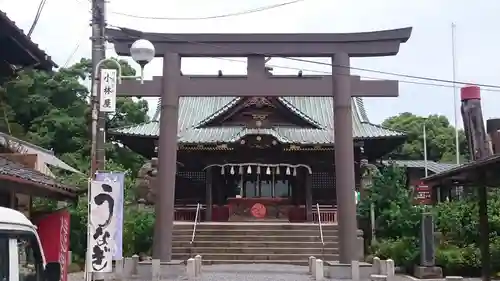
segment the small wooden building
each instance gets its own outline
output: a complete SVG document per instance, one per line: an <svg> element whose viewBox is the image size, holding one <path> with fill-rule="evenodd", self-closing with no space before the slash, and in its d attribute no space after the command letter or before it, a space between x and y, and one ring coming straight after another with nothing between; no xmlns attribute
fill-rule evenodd
<svg viewBox="0 0 500 281"><path fill-rule="evenodd" d="M207 209L204 218L208 220L226 221L237 215L245 216L257 202L264 205L267 211L266 215L276 219L292 221L305 221L317 218L316 203L321 204L323 220L334 221L336 202L334 167L333 99L322 97L286 97L274 98L252 97L247 98L231 97L180 97L177 166L177 177L175 190L177 219L186 218L178 214L186 211L188 205L202 203ZM353 133L357 175L359 184L359 161L362 156L374 162L404 142L406 138L404 133L386 129L369 121L361 98L352 98ZM151 121L143 124L109 130L109 134L125 145L148 158L155 157L156 142L159 135L159 109ZM259 216L256 212L251 216Z"/></svg>

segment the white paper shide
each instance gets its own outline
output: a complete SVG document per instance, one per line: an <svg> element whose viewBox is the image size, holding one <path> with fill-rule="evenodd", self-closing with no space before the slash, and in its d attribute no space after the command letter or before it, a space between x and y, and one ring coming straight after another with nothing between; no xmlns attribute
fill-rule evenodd
<svg viewBox="0 0 500 281"><path fill-rule="evenodd" d="M117 215L118 209L117 202L120 196L119 183L110 181L91 181L90 206L90 222L89 259L89 268L91 272L112 272L112 262L115 243L113 240L113 235L116 231L117 227Z"/></svg>
<svg viewBox="0 0 500 281"><path fill-rule="evenodd" d="M117 70L113 69L101 69L100 86L100 112L108 112L108 113L116 111L116 99L117 77Z"/></svg>

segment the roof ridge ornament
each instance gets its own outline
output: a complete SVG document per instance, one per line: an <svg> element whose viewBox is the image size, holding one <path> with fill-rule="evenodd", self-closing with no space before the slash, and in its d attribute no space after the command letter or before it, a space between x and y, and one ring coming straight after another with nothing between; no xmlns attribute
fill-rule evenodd
<svg viewBox="0 0 500 281"><path fill-rule="evenodd" d="M264 97L251 97L246 100L243 106L243 107L247 107L254 106L258 108L261 108L266 106L270 107L275 108L275 106L268 98Z"/></svg>

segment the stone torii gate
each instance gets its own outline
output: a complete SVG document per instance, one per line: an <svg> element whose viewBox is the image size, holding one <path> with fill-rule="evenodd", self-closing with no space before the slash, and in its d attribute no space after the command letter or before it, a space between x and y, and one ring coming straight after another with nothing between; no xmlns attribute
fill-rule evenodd
<svg viewBox="0 0 500 281"><path fill-rule="evenodd" d="M159 169L158 180L158 203L156 217L158 231L154 238L162 240L154 243L160 248L157 253L162 261L170 261L172 254L172 235L174 215L176 160L177 147L178 105L180 96L250 96L275 97L280 96L333 97L334 111L335 169L340 245L340 263L346 264L358 259L356 207L353 196L355 184L351 96L370 97L398 97L398 82L389 80L375 81L361 81L359 77L350 75L350 57L392 56L398 53L401 44L410 38L412 27L400 29L361 33L337 34L181 34L146 33L137 30L123 29L107 29L107 37L114 44L117 55L130 56L129 48L135 39L142 38L151 41L156 48L156 57L163 57L163 77L154 77L152 81L145 81L143 85L138 81L123 81L117 91L120 96L161 96L160 133L158 147ZM181 74L181 57L247 57L247 76L189 76ZM332 64L332 76L278 76L270 74L265 67L265 57L330 57Z"/></svg>

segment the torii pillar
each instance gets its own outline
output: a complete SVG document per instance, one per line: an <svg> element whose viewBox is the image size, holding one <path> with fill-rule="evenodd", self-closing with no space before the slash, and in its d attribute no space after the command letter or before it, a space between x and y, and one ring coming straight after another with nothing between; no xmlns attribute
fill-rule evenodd
<svg viewBox="0 0 500 281"><path fill-rule="evenodd" d="M141 84L137 81L124 81L118 88L118 93L123 96L161 96L161 109L159 147L159 181L156 221L159 226L159 248L155 255L163 261L170 261L172 254L172 235L174 215L176 161L177 146L178 101L180 96L264 96L268 97L287 96L301 96L305 97L324 96L333 97L334 109L335 170L340 246L340 263L349 264L358 258L356 206L353 195L355 186L352 116L351 98L356 96L369 97L398 97L398 82L386 80L378 81L361 81L359 77L350 75L350 57L389 56L397 54L401 44L407 41L411 34L410 28L363 33L337 34L181 34L146 33L128 29L107 29L107 37L114 43L116 52L120 55L130 56L129 48L136 39L142 38L151 41L155 46L157 57L163 57L163 76ZM181 57L248 57L247 76L183 76L180 71ZM265 69L265 57L332 57L332 76L272 76Z"/></svg>

